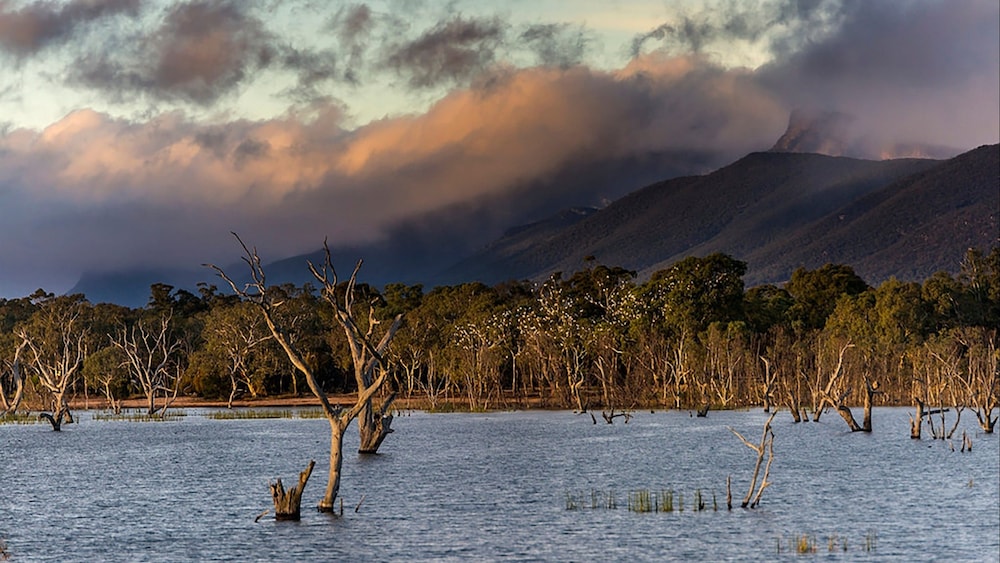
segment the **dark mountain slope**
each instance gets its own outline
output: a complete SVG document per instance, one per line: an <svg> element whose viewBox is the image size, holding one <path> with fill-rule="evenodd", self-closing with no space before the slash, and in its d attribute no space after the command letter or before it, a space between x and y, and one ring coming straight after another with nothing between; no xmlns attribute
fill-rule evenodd
<svg viewBox="0 0 1000 563"><path fill-rule="evenodd" d="M901 279L923 279L938 270L956 271L965 249L972 247L987 248L997 244L1000 233L1000 144L981 147L895 182L847 205L826 217L795 232L794 236L750 252L745 257L754 265L750 282L787 278L794 266L817 267L828 262L850 263L859 274L871 283L877 283L893 275Z"/></svg>
<svg viewBox="0 0 1000 563"><path fill-rule="evenodd" d="M515 254L501 257L487 250L449 272L453 279L467 278L470 271L484 271L483 265L492 265L491 277L480 275L479 279L490 282L513 278L543 278L553 271L574 271L582 265L584 256L593 255L602 263L649 271L691 254L721 251L742 257L765 245L782 240L801 228L858 198L900 178L933 167L936 161L916 160L868 161L809 154L755 153L706 176L680 178L652 185L632 193L590 217Z"/></svg>

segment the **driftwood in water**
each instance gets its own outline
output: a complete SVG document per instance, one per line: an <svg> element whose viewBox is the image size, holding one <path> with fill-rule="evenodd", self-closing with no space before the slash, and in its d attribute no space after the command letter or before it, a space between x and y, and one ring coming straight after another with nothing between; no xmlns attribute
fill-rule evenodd
<svg viewBox="0 0 1000 563"><path fill-rule="evenodd" d="M304 489L314 467L316 461L311 460L306 469L300 473L297 485L291 488L286 491L280 478L277 478L275 482L269 484L275 511L275 520L296 521L300 520L300 511L301 497Z"/></svg>
<svg viewBox="0 0 1000 563"><path fill-rule="evenodd" d="M602 416L608 424L613 424L615 418L619 417L623 417L626 424L630 421L632 415L628 412L623 410L623 411L616 413L614 408L611 408L610 413L607 411L602 411ZM596 425L596 418L595 423Z"/></svg>

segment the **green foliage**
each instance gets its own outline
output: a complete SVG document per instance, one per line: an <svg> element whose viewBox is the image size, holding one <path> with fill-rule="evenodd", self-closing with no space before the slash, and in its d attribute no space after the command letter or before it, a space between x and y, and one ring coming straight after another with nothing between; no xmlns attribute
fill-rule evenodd
<svg viewBox="0 0 1000 563"><path fill-rule="evenodd" d="M793 325L803 329L818 329L823 327L841 297L858 295L868 289L867 283L857 275L849 265L827 264L818 269L810 270L801 267L795 270L785 288L795 301L788 312Z"/></svg>
<svg viewBox="0 0 1000 563"><path fill-rule="evenodd" d="M657 271L641 291L649 306L660 310L662 322L669 326L688 333L698 333L714 322L727 322L743 319L744 284L742 278L746 271L746 264L723 254L716 253L703 258L695 257L686 258L663 270Z"/></svg>
<svg viewBox="0 0 1000 563"><path fill-rule="evenodd" d="M755 332L762 333L767 332L771 327L787 324L789 311L795 302L787 290L768 284L751 288L746 291L744 302L744 310L748 324Z"/></svg>

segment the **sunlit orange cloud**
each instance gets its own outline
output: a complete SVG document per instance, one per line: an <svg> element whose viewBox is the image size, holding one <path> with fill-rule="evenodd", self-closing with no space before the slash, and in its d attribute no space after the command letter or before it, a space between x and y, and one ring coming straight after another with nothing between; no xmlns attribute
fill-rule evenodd
<svg viewBox="0 0 1000 563"><path fill-rule="evenodd" d="M423 115L381 121L357 130L335 160L334 169L345 176L370 179L395 179L406 183L419 178L406 199L430 207L496 191L552 173L581 158L614 158L674 149L752 150L766 148L780 133L788 113L742 74L702 66L700 61L650 57L617 74L579 67L568 70L536 69L509 72L477 87L452 93ZM438 178L428 177L427 166L431 164Z"/></svg>
<svg viewBox="0 0 1000 563"><path fill-rule="evenodd" d="M29 265L34 276L49 267L53 272L178 265L189 266L232 258L231 229L262 243L268 256L281 257L314 249L327 234L338 244L364 243L383 236L398 223L461 204L484 205L484 199L526 188L591 163L654 155L673 150L709 149L728 158L768 148L783 129L788 112L738 72L718 69L700 60L645 57L617 74L585 68L502 70L468 88L450 92L423 114L387 118L348 131L338 104L322 104L264 121L197 122L176 111L140 122L83 109L72 113L41 131L18 129L0 137L0 235L9 243L0 250L0 261ZM597 205L593 189L586 196L574 197L575 186L562 186L558 198L567 205ZM524 217L498 215L496 229L516 225ZM616 189L623 193L641 186L626 185Z"/></svg>
<svg viewBox="0 0 1000 563"><path fill-rule="evenodd" d="M580 67L564 70L538 68L497 74L490 82L448 94L425 114L385 119L348 132L339 128L339 113L335 107L323 108L319 117L291 114L267 121L202 124L188 121L180 113L167 113L140 124L87 110L75 111L25 142L23 131L6 147L24 160L45 162L35 170L35 196L69 197L78 202L142 201L212 206L242 204L253 207L274 205L293 192L325 191L348 196L352 202L375 196L384 217L365 217L373 224L506 189L545 176L579 158L612 158L676 148L761 149L781 131L786 111L737 73L708 67L688 59L644 57L617 74Z"/></svg>

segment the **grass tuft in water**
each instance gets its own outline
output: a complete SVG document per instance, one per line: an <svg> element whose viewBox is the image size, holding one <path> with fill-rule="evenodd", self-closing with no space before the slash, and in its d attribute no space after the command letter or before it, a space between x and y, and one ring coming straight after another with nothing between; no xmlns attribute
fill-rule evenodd
<svg viewBox="0 0 1000 563"><path fill-rule="evenodd" d="M814 553L817 551L816 542L815 538L806 534L802 534L794 538L794 548L796 552L801 554Z"/></svg>
<svg viewBox="0 0 1000 563"><path fill-rule="evenodd" d="M640 490L638 491L630 492L628 506L629 511L642 513L654 511L653 497L648 490Z"/></svg>
<svg viewBox="0 0 1000 563"><path fill-rule="evenodd" d="M8 413L0 417L0 424L9 424L22 425L35 424L47 422L39 418L37 414L33 414L26 412L15 412L13 413Z"/></svg>
<svg viewBox="0 0 1000 563"><path fill-rule="evenodd" d="M156 422L176 420L186 416L186 412L176 410L172 410L162 416L158 414L150 416L146 413L138 411L117 413L107 412L102 413L100 412L94 414L91 420L98 421L116 421L139 422Z"/></svg>
<svg viewBox="0 0 1000 563"><path fill-rule="evenodd" d="M818 547L816 536L808 533L802 533L793 535L787 539L787 544L791 552L796 552L800 554L817 553ZM835 533L826 536L828 552L833 553L840 551L845 553L849 551L849 544L847 536ZM875 551L877 544L877 532L873 528L866 533L861 549L867 552ZM782 553L786 541L783 537L778 537L776 545L778 553Z"/></svg>
<svg viewBox="0 0 1000 563"><path fill-rule="evenodd" d="M269 419L292 418L292 411L289 409L254 409L235 409L210 413L207 417L216 420L237 420L260 419Z"/></svg>
<svg viewBox="0 0 1000 563"><path fill-rule="evenodd" d="M864 550L867 552L871 552L876 550L877 544L877 533L874 529L870 529L866 534L865 539L865 545Z"/></svg>
<svg viewBox="0 0 1000 563"><path fill-rule="evenodd" d="M576 510L588 508L592 510L602 509L613 510L617 508L617 503L614 491L606 491L592 489L589 494L589 502L587 502L587 495L584 493L567 492L565 496L567 510Z"/></svg>
<svg viewBox="0 0 1000 563"><path fill-rule="evenodd" d="M669 489L665 491L661 491L660 498L660 512L674 512L674 493L672 489Z"/></svg>

